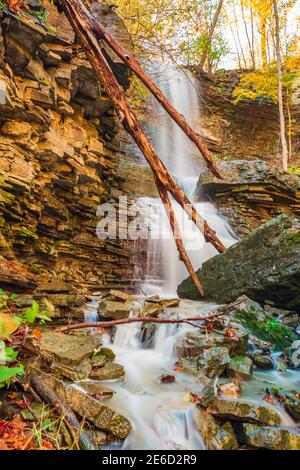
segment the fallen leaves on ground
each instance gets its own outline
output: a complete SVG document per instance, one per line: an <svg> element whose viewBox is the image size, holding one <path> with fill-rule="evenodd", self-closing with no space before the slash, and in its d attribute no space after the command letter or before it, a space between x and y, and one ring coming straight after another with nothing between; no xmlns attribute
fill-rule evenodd
<svg viewBox="0 0 300 470"><path fill-rule="evenodd" d="M20 450L31 449L31 450L35 448L33 435L32 435L30 426L18 415L10 421L0 420L0 450Z"/></svg>

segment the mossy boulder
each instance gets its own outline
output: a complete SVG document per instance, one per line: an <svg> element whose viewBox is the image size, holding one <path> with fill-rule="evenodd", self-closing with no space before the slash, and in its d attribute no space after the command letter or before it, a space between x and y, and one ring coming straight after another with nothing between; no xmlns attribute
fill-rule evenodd
<svg viewBox="0 0 300 470"><path fill-rule="evenodd" d="M246 295L252 299L264 302L271 301L274 306L287 309L300 310L300 221L283 214L256 229L245 238L229 248L222 254L216 256L205 262L197 274L203 286L206 299L219 303L230 303L242 295ZM180 298L198 299L198 293L190 277L178 287L178 294Z"/></svg>

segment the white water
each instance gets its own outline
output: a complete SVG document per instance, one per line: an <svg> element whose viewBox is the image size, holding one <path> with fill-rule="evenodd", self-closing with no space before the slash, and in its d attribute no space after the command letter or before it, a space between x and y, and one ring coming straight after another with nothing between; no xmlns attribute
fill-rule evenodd
<svg viewBox="0 0 300 470"><path fill-rule="evenodd" d="M126 372L125 383L111 382L106 385L116 392L107 403L129 418L133 425L133 429L127 439L116 447L124 449L187 449L192 450L205 448L194 421L195 406L185 399L189 391L200 393L203 387L196 379L175 370L176 355L174 347L177 339L193 328L188 325L158 325L151 349L145 349L140 341L141 332L140 325L135 323L117 327L113 342L107 335L104 342L115 351L117 362L124 365ZM147 269L147 277L143 289L147 294L158 293L163 297L174 296L179 282L187 276L184 265L178 260L176 247L161 203L159 199L142 198L140 204L155 206L152 233L159 235L158 239L152 240L148 248ZM192 196L200 172L204 167L200 157L191 150L190 144L180 130L165 114L159 114L159 126L152 128L152 138L161 158L186 192ZM193 84L185 75L171 67L164 77L163 87L165 92L179 111L188 117L193 114L192 126L198 130L201 118L199 100ZM182 210L174 203L175 212L184 230L184 241L195 268L199 268L203 262L215 254L215 249L204 241L202 236L182 214ZM267 405L261 400L269 380L282 383L287 379L294 385L299 386L299 377L291 373L284 377L277 372L257 373L259 380L249 385L244 392L246 398ZM235 240L226 222L210 203L196 203L198 210L216 232L226 246L230 246ZM204 302L182 301L179 308L169 310L168 314L184 317L208 313L216 306ZM160 384L157 378L166 373L176 376L176 381L169 384ZM95 298L88 306L87 315L89 319L98 317ZM286 414L282 412L284 425L291 425L292 421ZM169 233L169 239L162 241L161 236Z"/></svg>
<svg viewBox="0 0 300 470"><path fill-rule="evenodd" d="M225 219L220 216L216 208L208 202L202 203L197 202L193 196L200 173L206 169L203 159L196 148L177 125L154 100L152 104L154 117L150 125L150 135L158 154L172 175L176 178L178 183L194 203L199 213L215 231L226 247L236 242L231 230ZM161 293L166 296L176 296L177 285L188 276L185 266L179 259L176 246L165 211L160 199L143 198L139 200L144 207L152 207L151 228L154 239L150 241L148 249L146 278L143 290L146 294ZM197 90L197 84L192 74L187 71L183 72L169 64L158 77L162 90L179 112L184 115L194 130L201 133L201 105ZM204 261L218 253L211 244L206 243L201 233L177 203L172 201L176 217L178 221L186 249L195 269L199 268Z"/></svg>

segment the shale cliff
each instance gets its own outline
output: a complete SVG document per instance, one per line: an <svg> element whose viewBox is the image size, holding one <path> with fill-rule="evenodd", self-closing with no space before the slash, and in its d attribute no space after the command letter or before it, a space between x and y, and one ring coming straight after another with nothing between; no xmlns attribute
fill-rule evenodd
<svg viewBox="0 0 300 470"><path fill-rule="evenodd" d="M65 16L59 13L49 0L43 3L48 13L48 19L41 20L42 11L36 2L31 2L33 10L25 16L18 17L0 10L0 212L0 285L17 291L35 287L38 297L45 292L52 297L54 305L63 308L73 307L72 291L80 285L83 292L91 292L102 287L124 287L129 290L128 279L132 278L133 268L128 247L117 241L99 240L96 235L96 211L99 204L109 201L121 193L116 172L119 144L118 140L119 122L111 102L102 89ZM125 26L111 10L100 6L98 2L92 2L91 7L95 14L101 16L101 21L130 48L131 42ZM129 86L129 71L112 56L109 60L120 83L125 87Z"/></svg>

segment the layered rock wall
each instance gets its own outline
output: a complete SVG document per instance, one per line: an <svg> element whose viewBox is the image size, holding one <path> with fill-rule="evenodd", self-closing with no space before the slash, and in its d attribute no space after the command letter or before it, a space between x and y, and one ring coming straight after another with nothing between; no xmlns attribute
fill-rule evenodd
<svg viewBox="0 0 300 470"><path fill-rule="evenodd" d="M76 42L74 33L64 15L58 13L52 2L48 1L43 3L48 13L48 19L43 23L36 16L29 14L18 18L1 11L0 38L1 63L0 70L0 235L0 286L18 290L50 283L61 286L48 291L54 293L67 292L61 283L73 286L81 286L90 292L101 287L132 287L128 284L133 272L129 249L120 241L99 240L96 235L96 212L98 205L111 200L120 193L116 170L119 144L118 139L119 123L111 102L102 89L84 53ZM131 46L130 38L124 26L110 10L101 10L97 1L91 3L97 15L102 15L107 26L112 25L115 34L120 33L122 41ZM122 86L129 86L128 70L118 62L112 65Z"/></svg>
<svg viewBox="0 0 300 470"><path fill-rule="evenodd" d="M203 200L209 200L213 202L223 215L227 218L234 229L240 237L247 235L254 229L281 213L299 217L300 213L300 180L299 176L288 174L260 160L246 161L239 160L219 163L219 167L225 179L221 180L215 178L209 171L201 174L197 185L196 194Z"/></svg>

